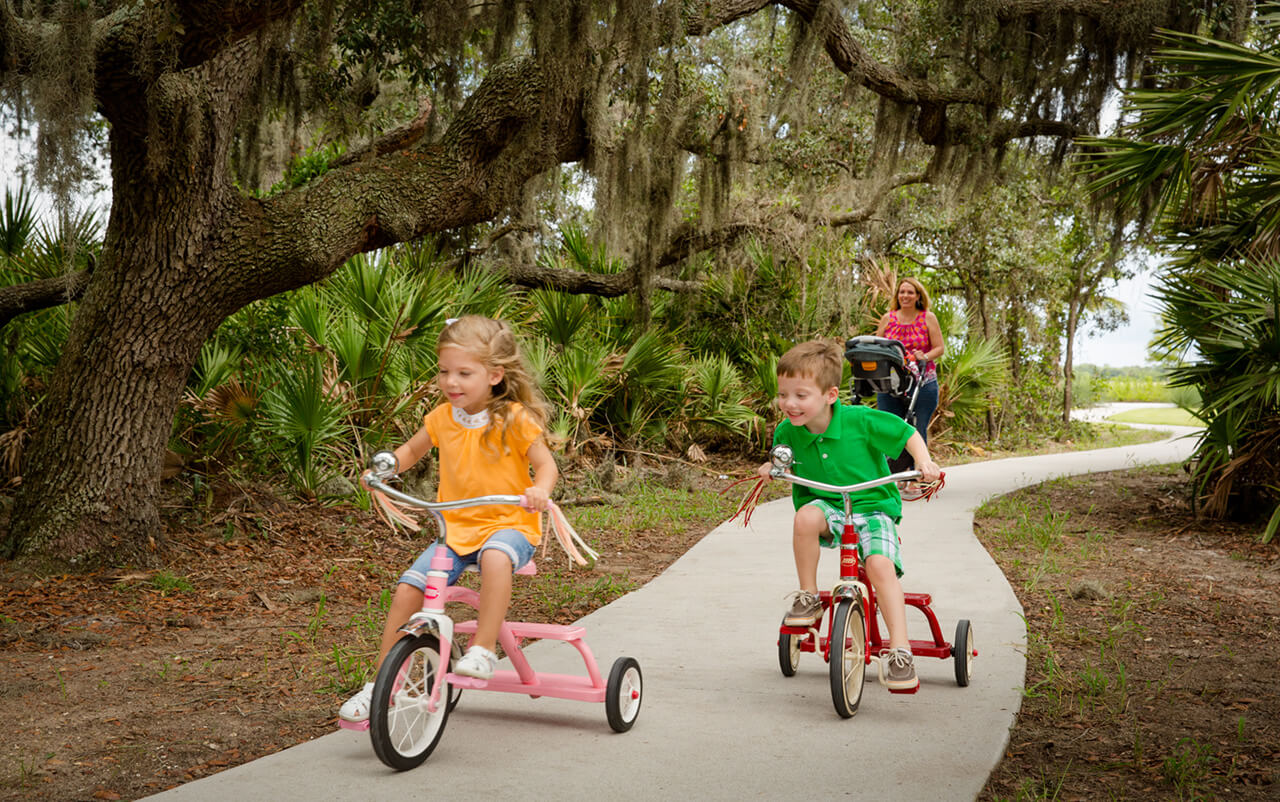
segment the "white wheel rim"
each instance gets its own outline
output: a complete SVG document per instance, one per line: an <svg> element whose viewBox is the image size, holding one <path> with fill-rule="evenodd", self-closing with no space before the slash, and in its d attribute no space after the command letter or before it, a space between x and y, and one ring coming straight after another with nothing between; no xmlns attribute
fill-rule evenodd
<svg viewBox="0 0 1280 802"><path fill-rule="evenodd" d="M843 652L842 671L846 692L847 699L853 699L856 695L856 691L860 691L864 680L865 662L863 651L863 643L854 623L858 619L855 613L851 610L846 620L845 632L841 634L846 642Z"/></svg>
<svg viewBox="0 0 1280 802"><path fill-rule="evenodd" d="M403 683L392 695L392 705L387 712L388 735L391 743L399 754L410 757L415 756L429 747L443 722L442 707L448 704L448 696L443 692L436 713L429 712L427 705L430 693L430 681L439 663L438 653L422 649L412 653L403 672Z"/></svg>
<svg viewBox="0 0 1280 802"><path fill-rule="evenodd" d="M624 722L630 722L637 716L640 705L642 692L642 681L639 671L634 667L629 667L623 674L619 684L618 699L620 716Z"/></svg>

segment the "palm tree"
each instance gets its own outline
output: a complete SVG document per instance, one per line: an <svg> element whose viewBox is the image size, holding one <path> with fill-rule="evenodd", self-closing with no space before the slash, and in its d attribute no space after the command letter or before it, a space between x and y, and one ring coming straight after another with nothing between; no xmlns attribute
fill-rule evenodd
<svg viewBox="0 0 1280 802"><path fill-rule="evenodd" d="M1157 54L1160 86L1130 94L1127 113L1132 118L1117 137L1092 139L1083 165L1096 195L1153 224L1161 247L1172 256L1159 293L1165 324L1156 345L1187 359L1172 373L1175 384L1199 389L1206 429L1192 461L1197 498L1206 514L1221 516L1233 510L1272 510L1264 535L1268 539L1280 525L1280 311L1280 97L1280 20L1263 16L1254 48L1191 35L1167 35L1168 46Z"/></svg>

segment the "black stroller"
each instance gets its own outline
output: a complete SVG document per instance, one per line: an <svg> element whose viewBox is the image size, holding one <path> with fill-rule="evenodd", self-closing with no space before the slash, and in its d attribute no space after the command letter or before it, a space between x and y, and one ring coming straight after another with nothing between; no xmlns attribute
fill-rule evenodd
<svg viewBox="0 0 1280 802"><path fill-rule="evenodd" d="M870 335L863 335L846 340L845 357L852 367L851 391L856 399L882 392L905 400L905 421L912 426L916 425L915 407L921 386L922 365L909 363L905 346L898 340ZM891 471L896 472L914 469L914 461L905 450L898 457L889 460Z"/></svg>

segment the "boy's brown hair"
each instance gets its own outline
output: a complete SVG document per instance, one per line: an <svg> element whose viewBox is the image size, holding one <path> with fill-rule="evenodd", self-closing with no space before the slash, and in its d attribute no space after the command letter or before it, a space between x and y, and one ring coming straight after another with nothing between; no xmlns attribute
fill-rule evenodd
<svg viewBox="0 0 1280 802"><path fill-rule="evenodd" d="M830 388L839 386L843 368L841 351L833 341L811 340L792 347L780 359L777 366L777 376L782 376L812 379L824 392Z"/></svg>

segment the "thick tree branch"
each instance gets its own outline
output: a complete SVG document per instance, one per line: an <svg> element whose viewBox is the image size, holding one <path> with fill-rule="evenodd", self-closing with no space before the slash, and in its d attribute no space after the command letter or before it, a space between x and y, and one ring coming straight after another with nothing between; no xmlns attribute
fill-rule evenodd
<svg viewBox="0 0 1280 802"><path fill-rule="evenodd" d="M550 289L573 294L587 294L603 297L619 297L632 292L638 284L638 272L634 267L620 273L602 274L551 267L546 265L507 263L500 266L508 281L525 287ZM686 281L658 276L654 281L654 286L660 289L678 292L697 292L703 290L703 283L698 281Z"/></svg>
<svg viewBox="0 0 1280 802"><path fill-rule="evenodd" d="M419 114L408 123L373 140L360 149L346 152L332 164L334 168L357 162L370 157L382 156L414 146L420 141L426 129L433 108L429 99L421 99L419 106Z"/></svg>
<svg viewBox="0 0 1280 802"><path fill-rule="evenodd" d="M640 271L634 265L621 273L609 274L592 273L536 264L504 263L501 268L508 280L521 286L552 289L562 292L612 297L628 294L637 286ZM737 221L707 231L690 224L682 225L672 236L656 261L656 268L670 267L699 252L727 246L744 236L773 233L773 229L761 223ZM703 282L659 276L654 279L655 288L673 292L699 292L705 287ZM468 256L479 255L504 235L522 229L514 224L498 228L488 239L485 246L470 250ZM462 268L469 259L459 258L446 263L446 267L456 271Z"/></svg>
<svg viewBox="0 0 1280 802"><path fill-rule="evenodd" d="M225 0L215 3L202 0L181 0L175 3L181 34L179 61L181 68L195 67L224 50L229 42L241 39L275 22L288 19L303 6L302 0Z"/></svg>
<svg viewBox="0 0 1280 802"><path fill-rule="evenodd" d="M699 252L726 247L744 236L773 233L773 229L763 223L738 221L725 224L711 229L703 230L693 224L684 224L673 233L665 248L657 258L656 263L657 268L667 267L678 263Z"/></svg>
<svg viewBox="0 0 1280 802"><path fill-rule="evenodd" d="M1128 11L1123 4L1118 4L1112 0L1006 0L992 4L995 18L1003 22L1035 14L1053 14L1068 13L1088 17L1096 20L1111 15Z"/></svg>
<svg viewBox="0 0 1280 802"><path fill-rule="evenodd" d="M57 306L78 300L82 296L91 274L91 270L83 270L71 274L0 288L0 329L4 328L13 318L25 313Z"/></svg>
<svg viewBox="0 0 1280 802"><path fill-rule="evenodd" d="M795 13L810 25L822 25L827 29L822 33L825 50L836 68L880 96L907 104L931 103L945 105L955 103L984 105L995 101L994 90L962 89L948 89L924 80L906 75L873 58L861 45L838 15L823 12L821 0L709 0L708 2L687 4L684 14L686 35L697 36L751 15L770 5L778 5Z"/></svg>
<svg viewBox="0 0 1280 802"><path fill-rule="evenodd" d="M836 68L882 97L906 104L932 103L944 106L955 103L985 105L994 102L996 98L994 90L978 89L944 88L930 82L903 74L874 59L861 45L838 16L830 13L819 14L824 4L819 0L777 0L777 4L793 11L810 24L821 24L825 26L824 47Z"/></svg>
<svg viewBox="0 0 1280 802"><path fill-rule="evenodd" d="M835 228L858 224L870 219L880 207L883 201L891 191L908 185L929 182L928 172L898 174L879 186L872 198L859 208L845 213L831 215L823 217L815 216L809 218L811 222Z"/></svg>
<svg viewBox="0 0 1280 802"><path fill-rule="evenodd" d="M1006 144L1011 140L1043 136L1058 139L1071 139L1083 133L1078 127L1070 123L1054 120L1030 119L1019 122L1010 122L996 125L991 132L992 140L997 146ZM953 139L957 140L970 132L957 125Z"/></svg>
<svg viewBox="0 0 1280 802"><path fill-rule="evenodd" d="M497 65L461 109L441 140L377 156L373 154L330 171L321 180L265 201L243 200L241 221L231 227L252 232L259 241L288 243L276 253L263 254L243 265L238 276L228 278L237 304L323 279L353 255L438 232L491 220L516 200L526 181L561 163L580 160L586 153L586 130L581 87L546 81L539 64L530 58Z"/></svg>

